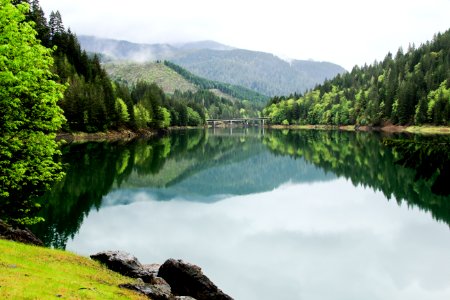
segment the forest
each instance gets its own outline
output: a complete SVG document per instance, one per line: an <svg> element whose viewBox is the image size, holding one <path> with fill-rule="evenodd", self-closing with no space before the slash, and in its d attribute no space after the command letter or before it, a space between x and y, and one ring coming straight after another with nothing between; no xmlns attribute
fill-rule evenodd
<svg viewBox="0 0 450 300"><path fill-rule="evenodd" d="M66 121L63 125L62 130L68 132L78 131L85 132L93 132L122 129L126 128L134 130L147 129L160 129L172 126L196 126L204 124L210 113L215 118L235 116L244 116L249 113L256 114L258 110L248 101L236 104L232 101L216 95L206 90L209 86L194 93L185 93L177 92L173 95L165 94L160 87L153 83L142 81L131 84L118 81L113 82L101 65L99 57L82 50L75 34L69 29L65 29L61 15L58 11L52 12L47 20L38 0L17 2L29 2L30 10L26 16L26 20L33 23L39 40L43 46L53 49L54 66L52 71L57 75L57 81L66 86L63 99L58 103L63 110ZM241 88L215 83L214 88L223 89L260 100L262 96L254 92ZM175 64L165 63L179 72L183 72L182 68L177 68ZM204 86L206 81L202 81Z"/></svg>
<svg viewBox="0 0 450 300"><path fill-rule="evenodd" d="M332 79L326 81L301 95L284 96L271 98L263 111L264 116L270 117L272 123L285 125L296 124L302 125L311 124L335 125L382 126L387 124L412 125L432 124L445 126L450 124L450 30L436 34L432 40L416 48L415 45L410 45L405 53L401 47L394 56L389 52L383 61L360 67L356 66L349 72L338 75Z"/></svg>

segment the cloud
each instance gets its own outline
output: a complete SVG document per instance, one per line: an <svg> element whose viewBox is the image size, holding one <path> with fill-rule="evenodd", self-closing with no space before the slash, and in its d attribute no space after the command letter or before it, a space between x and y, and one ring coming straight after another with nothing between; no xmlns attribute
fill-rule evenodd
<svg viewBox="0 0 450 300"><path fill-rule="evenodd" d="M40 0L41 4L46 11L60 9L64 22L80 34L93 34L101 36L149 43L182 42L201 40L214 40L236 47L271 52L284 57L336 62L350 69L356 64L370 63L384 58L388 51L395 52L399 46L407 47L410 42L420 44L432 38L433 34L446 30L450 27L448 15L450 4L449 0L409 1L404 0L396 1L386 0L372 1L350 0L335 1L329 0L303 1L280 0L274 1L240 1L236 0L218 1L195 0L191 1L174 0L162 1L130 0L126 2L113 0L88 1L84 0Z"/></svg>
<svg viewBox="0 0 450 300"><path fill-rule="evenodd" d="M155 201L140 192L135 196L141 200L125 206L107 207L91 212L73 241L68 242L67 249L88 255L97 251L121 249L133 253L144 263L161 262L170 257L181 258L200 265L204 271L218 286L238 299L447 299L450 295L450 262L445 260L450 244L447 225L435 222L430 215L417 209L399 205L394 201L388 202L382 194L362 187L355 187L348 181L340 179L325 183L284 185L270 192L246 196L233 197L211 204L188 202L181 199L170 201ZM336 200L335 194L347 195Z"/></svg>

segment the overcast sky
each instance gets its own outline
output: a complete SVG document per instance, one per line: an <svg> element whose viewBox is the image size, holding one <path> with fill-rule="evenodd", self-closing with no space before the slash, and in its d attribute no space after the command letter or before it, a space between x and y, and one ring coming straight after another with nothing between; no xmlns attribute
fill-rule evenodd
<svg viewBox="0 0 450 300"><path fill-rule="evenodd" d="M337 63L350 70L355 64L359 65L383 59L388 51L395 52L399 46L407 47L410 42L417 45L431 39L435 33L444 31L450 28L450 0L338 0L313 0L309 1L297 0L264 0L256 1L234 0L128 0L124 1L112 0L39 0L47 16L53 10L60 10L65 26L70 28L76 33L148 43L169 43L205 40L214 40L234 47L269 52L287 58L310 59Z"/></svg>

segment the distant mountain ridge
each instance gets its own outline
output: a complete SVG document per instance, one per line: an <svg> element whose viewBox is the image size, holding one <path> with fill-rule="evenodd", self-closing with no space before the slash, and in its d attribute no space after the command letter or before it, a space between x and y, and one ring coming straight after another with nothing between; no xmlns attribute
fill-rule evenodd
<svg viewBox="0 0 450 300"><path fill-rule="evenodd" d="M99 38L94 36L80 35L78 39L82 48L89 52L98 53L105 55L110 58L116 60L129 60L137 62L145 62L157 60L171 59L187 52L207 49L217 51L224 51L233 50L234 48L217 42L208 40L188 43L172 44L155 44L135 43L124 40L119 40L103 38Z"/></svg>
<svg viewBox="0 0 450 300"><path fill-rule="evenodd" d="M160 60L169 60L185 68L194 74L212 80L242 86L269 96L301 93L316 86L326 79L331 79L339 73L344 73L345 69L338 65L327 62L320 62L305 60L293 60L289 62L269 53L238 49L212 41L204 41L181 44L142 44L80 35L78 38L81 45L86 51L104 54L108 60L130 60L140 62Z"/></svg>

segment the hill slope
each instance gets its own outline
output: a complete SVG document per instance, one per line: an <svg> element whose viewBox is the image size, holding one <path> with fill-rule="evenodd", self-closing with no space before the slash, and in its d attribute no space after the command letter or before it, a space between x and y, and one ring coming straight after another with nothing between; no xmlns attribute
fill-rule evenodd
<svg viewBox="0 0 450 300"><path fill-rule="evenodd" d="M301 93L328 78L332 78L337 74L346 71L341 67L335 64L309 61L294 61L290 63L268 53L237 49L226 51L216 51L207 49L204 49L193 52L187 53L182 56L175 57L170 60L182 66L195 74L210 79L240 85L270 96L277 95L282 95L294 93Z"/></svg>
<svg viewBox="0 0 450 300"><path fill-rule="evenodd" d="M0 294L0 299L53 299L57 298L70 299L149 299L130 290L118 288L118 284L130 283L130 278L122 276L107 269L91 259L68 252L40 247L32 246L0 239L0 250L2 254L0 258L0 281L1 285Z"/></svg>
<svg viewBox="0 0 450 300"><path fill-rule="evenodd" d="M156 83L165 93L172 94L177 90L183 92L192 91L194 92L198 90L197 86L187 80L182 76L170 68L161 63L151 62L142 63L126 62L113 62L104 64L105 69L112 79L129 84L135 84L137 81L142 80L151 83Z"/></svg>
<svg viewBox="0 0 450 300"><path fill-rule="evenodd" d="M436 34L432 41L426 43L417 48L412 46L404 53L401 47L394 57L390 52L382 62L376 62L371 66L355 67L351 72L336 76L331 80L325 82L312 91L297 99L286 99L274 97L263 111L264 115L270 117L273 123L293 124L360 125L370 125L377 126L387 123L406 125L417 124L450 125L450 29L443 33Z"/></svg>
<svg viewBox="0 0 450 300"><path fill-rule="evenodd" d="M109 62L104 64L105 69L113 80L119 81L128 84L134 84L139 81L144 81L150 83L156 83L166 94L173 94L177 90L181 92L196 92L200 90L207 90L218 96L232 101L243 100L248 100L255 104L262 106L266 103L268 97L248 89L238 86L209 80L195 75L179 66L167 61L163 63L159 62L152 62L140 63L125 61L118 61L114 62Z"/></svg>
<svg viewBox="0 0 450 300"><path fill-rule="evenodd" d="M333 63L298 60L288 62L268 53L237 49L211 41L198 42L180 45L158 44L140 44L109 39L105 39L88 36L80 36L79 41L83 48L89 52L101 53L111 59L126 60L131 60L140 62L152 60L170 60L199 76L209 79L242 86L269 96L302 92L336 75L346 71L341 67Z"/></svg>

